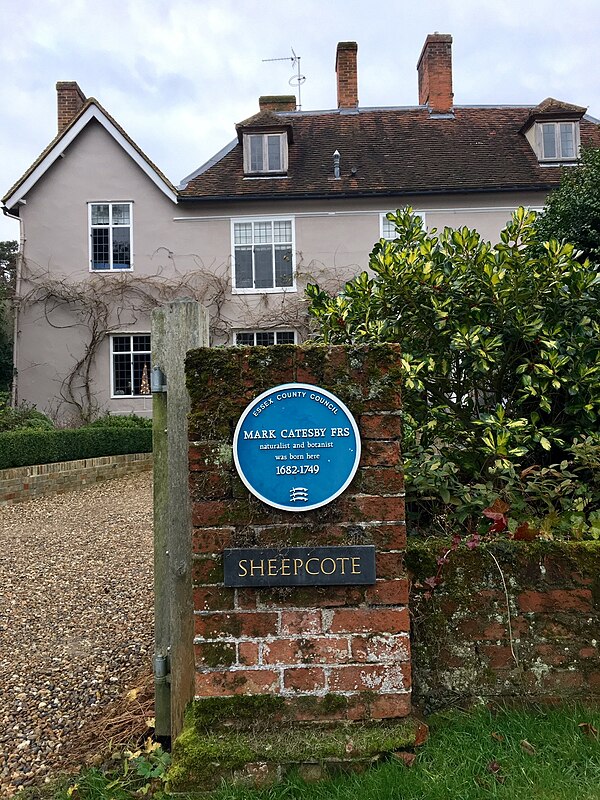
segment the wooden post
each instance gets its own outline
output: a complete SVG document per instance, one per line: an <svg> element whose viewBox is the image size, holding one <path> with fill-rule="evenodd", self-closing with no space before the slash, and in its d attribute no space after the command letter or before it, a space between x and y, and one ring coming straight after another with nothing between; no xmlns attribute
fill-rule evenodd
<svg viewBox="0 0 600 800"><path fill-rule="evenodd" d="M153 393L155 619L155 699L156 735L159 740L175 738L182 729L184 709L194 695L193 613L191 566L191 517L188 484L187 418L189 410L189 398L185 383L185 355L188 350L209 345L208 312L196 301L180 300L154 310L152 317L152 366L158 366L165 375L167 391Z"/></svg>

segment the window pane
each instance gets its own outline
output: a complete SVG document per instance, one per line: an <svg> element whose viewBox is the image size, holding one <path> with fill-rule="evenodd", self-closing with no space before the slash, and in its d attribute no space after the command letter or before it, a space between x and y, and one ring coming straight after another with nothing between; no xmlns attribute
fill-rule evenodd
<svg viewBox="0 0 600 800"><path fill-rule="evenodd" d="M110 232L108 228L93 228L91 232L92 236L92 269L97 270L106 270L110 269L110 250L109 246L110 236Z"/></svg>
<svg viewBox="0 0 600 800"><path fill-rule="evenodd" d="M236 288L252 288L252 247L235 247L235 284Z"/></svg>
<svg viewBox="0 0 600 800"><path fill-rule="evenodd" d="M112 339L113 348L113 352L121 352L130 351L131 347L131 336L114 336Z"/></svg>
<svg viewBox="0 0 600 800"><path fill-rule="evenodd" d="M382 231L383 238L391 240L395 239L397 234L396 231L395 224L386 218L383 218Z"/></svg>
<svg viewBox="0 0 600 800"><path fill-rule="evenodd" d="M268 157L268 169L270 170L277 171L282 169L281 156L281 137L278 135L274 136L272 135L267 137Z"/></svg>
<svg viewBox="0 0 600 800"><path fill-rule="evenodd" d="M564 158L571 158L575 156L574 144L573 127L573 123L562 123L560 126L560 140L561 156Z"/></svg>
<svg viewBox="0 0 600 800"><path fill-rule="evenodd" d="M275 285L278 287L290 287L293 285L292 254L291 248L285 245L275 245Z"/></svg>
<svg viewBox="0 0 600 800"><path fill-rule="evenodd" d="M252 223L234 223L234 244L239 245L248 244L252 244Z"/></svg>
<svg viewBox="0 0 600 800"><path fill-rule="evenodd" d="M276 341L278 345L289 344L295 344L295 333L292 331L278 331L276 334Z"/></svg>
<svg viewBox="0 0 600 800"><path fill-rule="evenodd" d="M114 204L112 208L113 208L113 225L130 225L130 208L128 204Z"/></svg>
<svg viewBox="0 0 600 800"><path fill-rule="evenodd" d="M109 204L92 204L91 213L91 217L92 225L108 225L110 221L109 214Z"/></svg>
<svg viewBox="0 0 600 800"><path fill-rule="evenodd" d="M254 333L242 332L237 332L236 335L236 345L241 346L254 346Z"/></svg>
<svg viewBox="0 0 600 800"><path fill-rule="evenodd" d="M126 269L130 268L130 232L129 228L113 228L113 269Z"/></svg>
<svg viewBox="0 0 600 800"><path fill-rule="evenodd" d="M262 332L260 331L256 333L256 344L260 346L268 346L274 344L274 332Z"/></svg>
<svg viewBox="0 0 600 800"><path fill-rule="evenodd" d="M274 231L274 242L279 243L291 243L292 239L292 228L290 219L283 221L276 221L273 223Z"/></svg>
<svg viewBox="0 0 600 800"><path fill-rule="evenodd" d="M150 335L135 335L132 337L133 343L133 351L142 352L150 352L151 348L151 339Z"/></svg>
<svg viewBox="0 0 600 800"><path fill-rule="evenodd" d="M142 379L144 372L144 366L146 369L146 379L149 380L150 364L150 356L147 354L133 354L133 395L142 395ZM144 392L144 394L148 394L150 392Z"/></svg>
<svg viewBox="0 0 600 800"><path fill-rule="evenodd" d="M255 275L254 288L273 288L273 276L272 249L270 245L265 246L256 246L254 249Z"/></svg>
<svg viewBox="0 0 600 800"><path fill-rule="evenodd" d="M556 152L555 131L555 124L542 124L543 146L543 158L556 158L557 154Z"/></svg>
<svg viewBox="0 0 600 800"><path fill-rule="evenodd" d="M114 394L120 394L131 395L131 358L130 354L122 354L118 353L113 356L113 370Z"/></svg>
<svg viewBox="0 0 600 800"><path fill-rule="evenodd" d="M249 136L250 142L250 171L263 171L263 135L259 135Z"/></svg>
<svg viewBox="0 0 600 800"><path fill-rule="evenodd" d="M264 244L272 242L272 222L258 222L254 224L254 242L257 244Z"/></svg>

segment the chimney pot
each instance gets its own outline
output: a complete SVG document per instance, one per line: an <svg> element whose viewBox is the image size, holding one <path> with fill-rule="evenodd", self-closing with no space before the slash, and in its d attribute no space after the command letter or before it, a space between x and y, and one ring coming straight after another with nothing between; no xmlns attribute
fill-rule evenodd
<svg viewBox="0 0 600 800"><path fill-rule="evenodd" d="M337 44L336 59L337 91L338 104L338 108L358 108L357 62L357 54L358 46L356 42L341 42Z"/></svg>
<svg viewBox="0 0 600 800"><path fill-rule="evenodd" d="M419 105L428 105L431 111L437 113L449 113L453 105L452 78L452 35L435 33L427 36L417 64L418 75Z"/></svg>
<svg viewBox="0 0 600 800"><path fill-rule="evenodd" d="M56 83L57 101L58 133L61 133L78 113L86 102L86 98L76 81L60 81Z"/></svg>
<svg viewBox="0 0 600 800"><path fill-rule="evenodd" d="M259 97L259 105L260 111L270 110L276 112L282 112L295 111L297 107L296 99L295 95L276 95L272 96L263 96Z"/></svg>

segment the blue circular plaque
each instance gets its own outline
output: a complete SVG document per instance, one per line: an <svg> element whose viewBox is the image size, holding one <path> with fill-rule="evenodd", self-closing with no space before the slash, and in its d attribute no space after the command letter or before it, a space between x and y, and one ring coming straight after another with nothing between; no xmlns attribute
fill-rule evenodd
<svg viewBox="0 0 600 800"><path fill-rule="evenodd" d="M235 464L242 481L255 496L272 507L292 511L308 511L325 505L339 496L349 485L357 470L361 451L359 431L353 416L343 402L329 392L314 385L291 383L275 387L258 396L245 410L239 420L234 434L233 449Z"/></svg>

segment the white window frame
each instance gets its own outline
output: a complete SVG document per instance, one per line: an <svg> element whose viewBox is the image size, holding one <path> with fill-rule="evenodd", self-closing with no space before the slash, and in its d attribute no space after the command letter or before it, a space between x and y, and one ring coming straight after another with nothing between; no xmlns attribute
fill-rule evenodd
<svg viewBox="0 0 600 800"><path fill-rule="evenodd" d="M260 294L277 293L296 292L296 261L295 238L295 217L290 215L280 216L250 217L231 218L231 236L232 294ZM245 288L238 288L235 284L236 275L235 262L235 224L261 223L290 222L291 226L291 246L292 268L292 286L280 287L275 286L275 265L274 256L272 261L273 277L273 287L255 288L256 287ZM253 258L253 281L255 280L254 257ZM252 245L254 248L254 226L253 229L253 240ZM274 243L272 240L271 244L274 249Z"/></svg>
<svg viewBox="0 0 600 800"><path fill-rule="evenodd" d="M285 132L269 131L263 133L255 132L243 134L243 146L244 174L249 175L280 175L287 172L288 161L287 135ZM262 155L263 169L252 169L251 160L251 141L252 137L257 137L262 139ZM269 169L268 137L279 137L280 167Z"/></svg>
<svg viewBox="0 0 600 800"><path fill-rule="evenodd" d="M580 141L580 127L578 121L566 120L543 120L536 123L536 139L538 150L538 157L540 162L551 163L576 161L579 157ZM574 151L573 155L563 156L561 150L560 125L571 125L573 134L573 145ZM556 155L552 156L545 156L544 147L543 126L553 125L554 129L554 136Z"/></svg>
<svg viewBox="0 0 600 800"><path fill-rule="evenodd" d="M110 201L104 200L95 200L93 201L88 201L88 224L89 246L89 271L95 274L118 273L133 271L133 201L115 200ZM95 228L106 228L107 226L109 230L109 251L110 265L108 269L94 269L93 264L93 249L92 230ZM115 268L113 265L113 228L129 228L129 247L130 249L129 268ZM109 205L109 221L108 225L92 225L92 207L98 205ZM113 206L118 205L125 205L129 206L129 224L126 226L113 223Z"/></svg>
<svg viewBox="0 0 600 800"><path fill-rule="evenodd" d="M379 218L380 235L380 239L385 239L389 241L393 241L397 237L393 236L389 236L385 235L385 229L386 223L392 224L387 219L387 214L394 212L386 211L380 213ZM426 214L421 211L417 211L413 210L412 215L420 217L422 220L424 228L426 225Z"/></svg>
<svg viewBox="0 0 600 800"><path fill-rule="evenodd" d="M282 328L280 329L241 329L233 331L233 346L250 346L252 345L238 344L237 340L238 334L252 334L254 337L254 341L256 344L256 334L265 334L274 333L274 345L278 345L280 344L277 340L277 335L281 333L289 334L293 334L293 342L284 344L297 344L297 332L292 329Z"/></svg>
<svg viewBox="0 0 600 800"><path fill-rule="evenodd" d="M110 345L109 349L110 367L110 395L111 399L146 399L151 398L151 394L115 394L114 367L114 357L115 353L113 345L115 337L131 337L130 348L128 352L130 356L130 369L133 387L133 345L132 338L135 336L147 336L151 337L151 331L115 331L110 334ZM151 377L151 349L147 351L134 351L149 354L149 360L148 380L150 383ZM128 351L116 351L124 353ZM152 340L149 344L152 345Z"/></svg>

